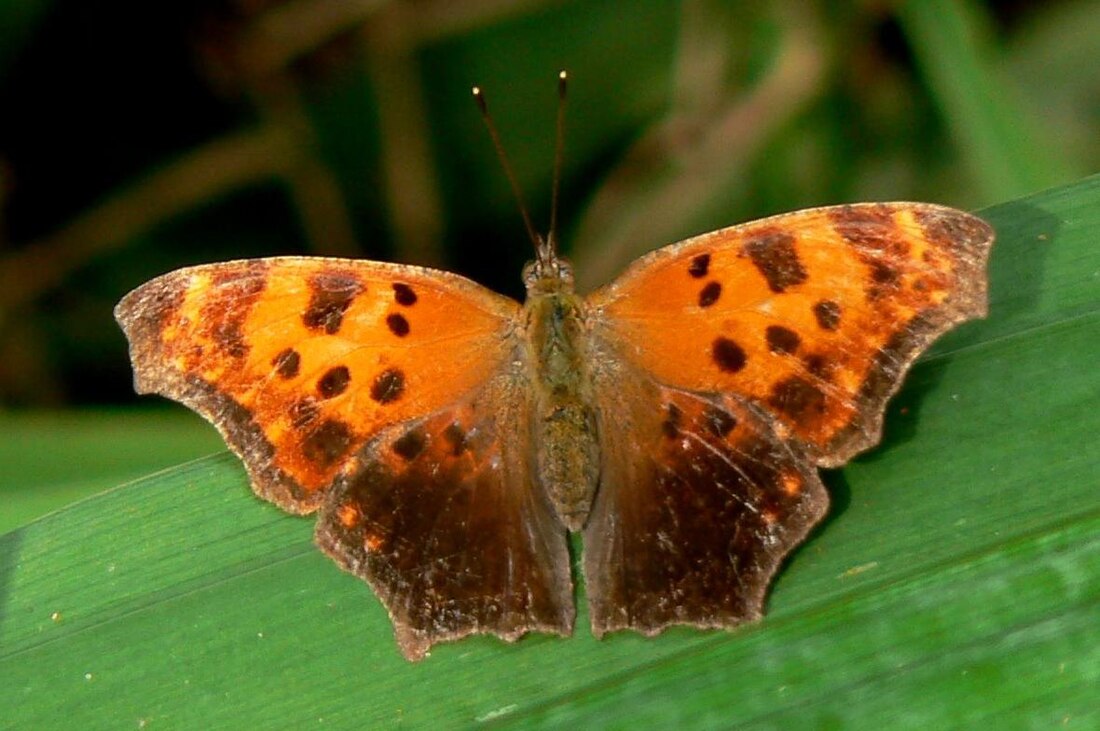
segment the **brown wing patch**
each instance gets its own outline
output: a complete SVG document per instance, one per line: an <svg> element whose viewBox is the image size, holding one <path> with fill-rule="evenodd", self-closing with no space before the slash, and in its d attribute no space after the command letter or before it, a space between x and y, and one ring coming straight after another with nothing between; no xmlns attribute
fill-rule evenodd
<svg viewBox="0 0 1100 731"><path fill-rule="evenodd" d="M584 572L594 634L630 628L651 635L674 623L702 627L729 627L761 617L766 588L785 555L802 540L827 509L827 496L808 458L783 442L756 410L738 397L704 396L657 386L640 374L624 370L616 377L611 369L600 391L601 433L605 435L601 487L584 533ZM629 433L615 426L630 423Z"/></svg>
<svg viewBox="0 0 1100 731"><path fill-rule="evenodd" d="M569 635L573 621L572 587L565 533L530 470L531 445L524 440L527 421L526 394L513 392L509 380L500 378L490 389L429 417L388 427L363 449L337 484L322 510L317 531L318 544L344 568L368 581L388 608L402 652L411 660L421 659L433 643L454 640L472 633L491 633L511 642L530 630Z"/></svg>
<svg viewBox="0 0 1100 731"><path fill-rule="evenodd" d="M743 394L769 409L778 421L777 428L799 440L819 466L836 466L879 440L884 402L898 387L902 375L922 349L955 323L985 314L985 264L994 233L986 223L961 211L927 204L893 203L852 205L800 211L707 234L655 252L635 263L618 281L590 297L599 338L632 345L621 350L636 368L653 375L661 383L689 390ZM719 285L720 297L707 296L702 308L701 276Z"/></svg>
<svg viewBox="0 0 1100 731"><path fill-rule="evenodd" d="M510 358L515 342L510 334L519 306L462 278L442 272L371 262L292 257L216 264L180 270L151 281L123 298L115 312L129 339L138 392L157 392L185 403L214 423L246 464L258 493L293 512L308 512L319 506L322 490L332 482L344 464L382 427L435 411L479 387Z"/></svg>

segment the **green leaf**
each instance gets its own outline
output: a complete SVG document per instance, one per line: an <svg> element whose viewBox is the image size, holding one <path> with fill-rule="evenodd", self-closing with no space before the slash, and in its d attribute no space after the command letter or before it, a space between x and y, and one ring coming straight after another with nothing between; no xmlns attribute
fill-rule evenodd
<svg viewBox="0 0 1100 731"><path fill-rule="evenodd" d="M161 467L224 449L224 443L201 417L182 409L151 408L138 411L102 410L43 412L0 412L0 502L0 535L49 512L123 482L135 479Z"/></svg>
<svg viewBox="0 0 1100 731"><path fill-rule="evenodd" d="M670 631L650 640L626 632L597 642L587 632L584 605L574 638L530 637L512 646L483 636L439 647L419 665L400 658L384 611L363 583L341 572L311 545L312 520L288 516L250 496L241 465L227 454L194 462L99 495L0 538L0 716L20 727L261 727L518 726L673 726L851 727L1048 726L1096 727L1100 722L1094 695L1100 676L1100 645L1095 640L1100 594L1100 513L1096 436L1100 431L1100 296L1100 176L984 211L999 233L991 264L991 316L953 331L915 368L887 414L885 444L845 468L825 474L835 500L828 520L791 559L776 584L765 621L733 632Z"/></svg>

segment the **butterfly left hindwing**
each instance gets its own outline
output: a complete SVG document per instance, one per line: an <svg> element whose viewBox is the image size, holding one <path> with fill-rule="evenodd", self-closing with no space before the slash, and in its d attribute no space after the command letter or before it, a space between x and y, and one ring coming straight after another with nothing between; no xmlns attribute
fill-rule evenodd
<svg viewBox="0 0 1100 731"><path fill-rule="evenodd" d="M626 368L610 370L597 382L603 453L600 490L584 533L584 573L594 634L629 628L651 635L674 623L703 627L729 627L761 617L766 588L784 556L801 541L827 510L828 496L807 456L783 441L752 405L734 396L703 395L657 385L644 374Z"/></svg>

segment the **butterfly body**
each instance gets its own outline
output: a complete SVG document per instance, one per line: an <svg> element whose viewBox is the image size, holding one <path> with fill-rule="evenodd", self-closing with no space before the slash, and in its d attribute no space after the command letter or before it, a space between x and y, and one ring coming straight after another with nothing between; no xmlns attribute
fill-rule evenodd
<svg viewBox="0 0 1100 731"><path fill-rule="evenodd" d="M537 476L563 525L570 531L581 531L596 492L599 469L599 446L589 369L590 358L584 300L574 293L571 266L551 253L548 262L533 262L524 269L527 297L524 307L525 331L532 377L534 402L532 432L537 455Z"/></svg>
<svg viewBox="0 0 1100 731"><path fill-rule="evenodd" d="M812 208L724 229L657 250L633 263L617 281L584 297L573 292L571 267L544 244L524 275L529 296L523 306L450 273L380 262L294 257L228 262L183 269L157 278L124 297L115 313L129 340L137 388L179 400L211 420L244 462L256 493L293 513L319 512L316 541L340 566L368 581L389 611L401 649L409 659L421 658L434 643L485 632L511 641L529 631L570 634L575 614L567 531L582 532L583 574L594 635L627 628L651 635L672 624L728 628L761 616L766 588L782 561L824 515L829 501L816 469L840 464L879 441L885 404L922 348L954 324L985 313L985 264L994 233L983 221L960 211L916 202Z"/></svg>

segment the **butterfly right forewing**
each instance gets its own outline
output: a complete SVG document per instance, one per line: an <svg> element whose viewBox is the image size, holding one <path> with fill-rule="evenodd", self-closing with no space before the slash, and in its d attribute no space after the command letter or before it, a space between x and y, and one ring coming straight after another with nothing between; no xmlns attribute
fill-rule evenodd
<svg viewBox="0 0 1100 731"><path fill-rule="evenodd" d="M961 321L984 315L986 307L986 263L994 232L983 220L961 211L924 203L876 203L808 209L726 228L660 249L634 262L618 280L589 297L599 337L623 345L620 351L633 365L659 382L691 390L740 394L757 402L772 415L778 429L801 443L819 466L836 466L880 440L883 407L918 354L938 336Z"/></svg>

